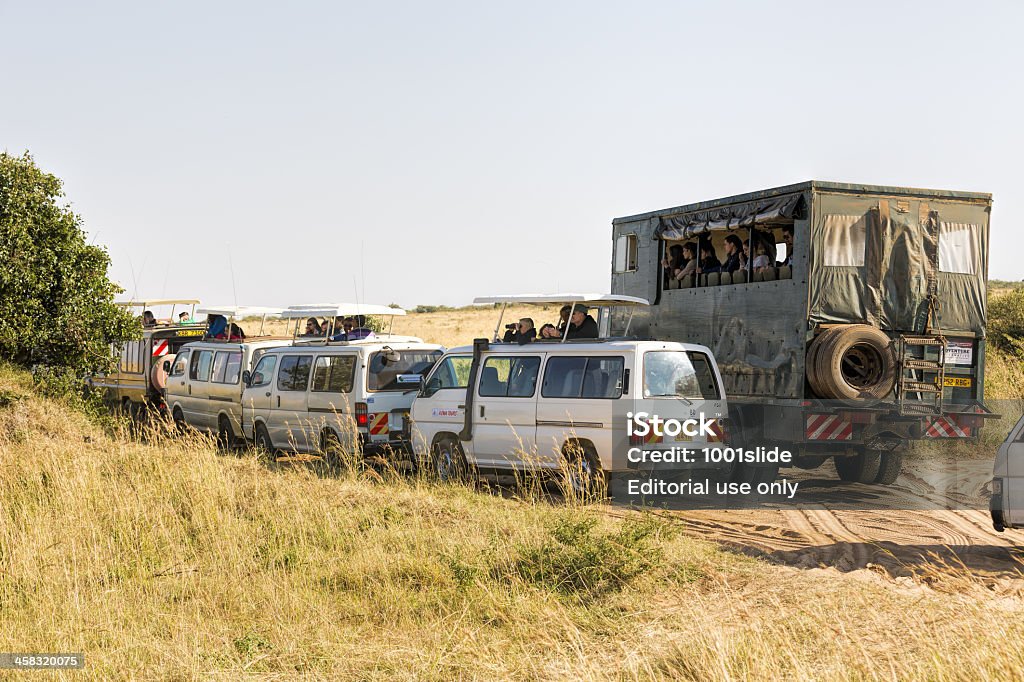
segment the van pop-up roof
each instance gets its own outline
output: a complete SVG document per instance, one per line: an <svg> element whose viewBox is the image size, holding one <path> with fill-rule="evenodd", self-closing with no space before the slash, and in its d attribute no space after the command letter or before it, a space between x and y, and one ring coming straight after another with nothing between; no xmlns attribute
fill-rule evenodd
<svg viewBox="0 0 1024 682"><path fill-rule="evenodd" d="M338 332L333 328L335 318L355 316L385 316L390 318L389 329L386 334L375 335L393 340L420 342L421 339L414 337L395 337L392 333L394 316L406 316L406 311L402 308L376 304L356 303L315 303L289 306L281 314L282 319L295 319L296 323L293 331L293 337L298 337L298 331L301 320L312 317L316 318L325 317L330 320L330 324L327 337L322 337L326 343L331 334Z"/></svg>
<svg viewBox="0 0 1024 682"><path fill-rule="evenodd" d="M282 308L255 306L221 305L207 305L195 308L195 314L216 315L224 317L229 322L251 317L261 317L260 332L255 336L264 337L264 328L267 317L280 317L283 312Z"/></svg>
<svg viewBox="0 0 1024 682"><path fill-rule="evenodd" d="M188 308L190 312L190 317L195 318L196 305L201 304L198 299L183 299L136 299L124 301L115 301L115 305L131 309L138 309L140 315L145 311L170 306L169 315L162 321L158 318L157 323L152 327L160 327L177 326L175 315L177 307Z"/></svg>
<svg viewBox="0 0 1024 682"><path fill-rule="evenodd" d="M629 329L636 306L650 306L646 299L618 294L598 293L558 293L556 294L514 294L477 297L473 299L473 304L502 304L501 310L494 334L494 342L500 341L499 335L505 311L509 304L529 305L570 304L574 310L577 305L602 309L616 307L630 307L630 312L623 336L628 335ZM561 340L565 342L568 332L568 324Z"/></svg>

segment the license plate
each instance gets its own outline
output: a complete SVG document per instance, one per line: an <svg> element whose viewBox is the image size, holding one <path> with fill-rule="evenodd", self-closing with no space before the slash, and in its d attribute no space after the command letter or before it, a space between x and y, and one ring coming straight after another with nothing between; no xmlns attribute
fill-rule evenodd
<svg viewBox="0 0 1024 682"><path fill-rule="evenodd" d="M944 387L970 388L972 385L972 378L968 377L957 377L945 376L943 383Z"/></svg>

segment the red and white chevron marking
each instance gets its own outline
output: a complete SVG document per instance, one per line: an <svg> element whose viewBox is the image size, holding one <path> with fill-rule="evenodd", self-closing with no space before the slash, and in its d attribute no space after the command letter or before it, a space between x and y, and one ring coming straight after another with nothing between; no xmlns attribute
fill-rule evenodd
<svg viewBox="0 0 1024 682"><path fill-rule="evenodd" d="M169 351L169 345L168 340L165 339L161 340L157 340L153 341L153 349L152 356L155 357L167 355Z"/></svg>
<svg viewBox="0 0 1024 682"><path fill-rule="evenodd" d="M953 417L938 417L932 420L925 433L926 437L935 438L965 438L970 437L970 429L959 425Z"/></svg>
<svg viewBox="0 0 1024 682"><path fill-rule="evenodd" d="M810 440L852 440L852 422L837 415L829 415L817 414L806 416L806 422L805 439Z"/></svg>

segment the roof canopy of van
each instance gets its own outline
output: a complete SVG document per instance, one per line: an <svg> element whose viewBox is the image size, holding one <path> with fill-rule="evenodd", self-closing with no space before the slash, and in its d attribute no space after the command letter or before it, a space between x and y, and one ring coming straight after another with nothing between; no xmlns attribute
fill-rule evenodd
<svg viewBox="0 0 1024 682"><path fill-rule="evenodd" d="M140 307L145 308L154 306L171 305L197 305L201 302L197 299L146 299L141 300L116 301L115 305L130 307Z"/></svg>
<svg viewBox="0 0 1024 682"><path fill-rule="evenodd" d="M311 317L341 317L359 315L404 316L407 312L402 308L371 304L359 303L320 303L318 304L305 304L289 306L281 313L281 317L287 319L293 319Z"/></svg>
<svg viewBox="0 0 1024 682"><path fill-rule="evenodd" d="M604 307L650 305L646 299L618 294L594 293L559 293L557 294L518 294L477 297L473 299L473 304L545 304L560 303L565 304L582 303L590 307Z"/></svg>
<svg viewBox="0 0 1024 682"><path fill-rule="evenodd" d="M213 306L207 305L196 308L196 314L216 315L220 315L230 319L241 319L247 317L280 316L284 309L280 308L256 306L241 306L233 305Z"/></svg>

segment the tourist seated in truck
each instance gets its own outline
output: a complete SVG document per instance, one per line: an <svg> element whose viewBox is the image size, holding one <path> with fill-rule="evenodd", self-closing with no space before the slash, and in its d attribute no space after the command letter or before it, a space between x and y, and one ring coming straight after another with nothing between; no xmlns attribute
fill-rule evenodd
<svg viewBox="0 0 1024 682"><path fill-rule="evenodd" d="M666 287L669 280L677 275L680 270L684 267L686 260L683 254L683 247L678 244L674 244L669 247L668 251L662 261L662 265L664 273L664 280Z"/></svg>
<svg viewBox="0 0 1024 682"><path fill-rule="evenodd" d="M674 276L675 280L682 280L696 274L698 265L697 250L696 244L692 242L688 242L682 246L683 251L684 265Z"/></svg>
<svg viewBox="0 0 1024 682"><path fill-rule="evenodd" d="M243 329L237 324L233 322L229 324L226 334L217 338L226 338L230 341L244 341L246 337Z"/></svg>
<svg viewBox="0 0 1024 682"><path fill-rule="evenodd" d="M731 273L739 270L741 266L740 255L742 252L742 242L736 235L731 234L725 237L725 249L726 259L721 266L721 272L727 273Z"/></svg>
<svg viewBox="0 0 1024 682"><path fill-rule="evenodd" d="M701 242L699 246L700 254L700 259L698 265L698 272L703 273L721 272L721 263L716 254L714 246L709 239Z"/></svg>
<svg viewBox="0 0 1024 682"><path fill-rule="evenodd" d="M782 236L783 242L786 246L786 257L775 264L779 266L791 266L792 262L792 255L794 240L793 225L787 225L782 227Z"/></svg>
<svg viewBox="0 0 1024 682"><path fill-rule="evenodd" d="M752 264L754 272L763 272L773 267L773 260L768 254L767 246L763 241L759 241L756 246L756 255Z"/></svg>
<svg viewBox="0 0 1024 682"><path fill-rule="evenodd" d="M517 343L520 345L524 345L534 340L537 335L532 318L521 318L512 329L507 329L503 337L503 343Z"/></svg>
<svg viewBox="0 0 1024 682"><path fill-rule="evenodd" d="M566 338L569 339L596 339L600 335L596 321L590 314L586 306L576 305L570 317L570 324Z"/></svg>
<svg viewBox="0 0 1024 682"><path fill-rule="evenodd" d="M149 310L144 310L142 317L142 322L144 327L150 327L156 325L157 321L153 312Z"/></svg>

